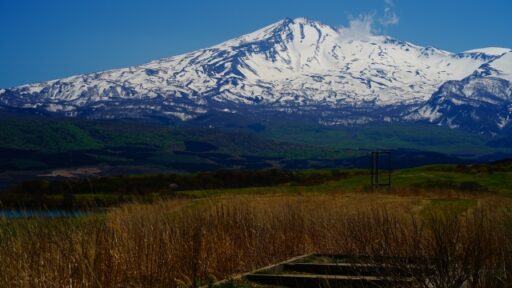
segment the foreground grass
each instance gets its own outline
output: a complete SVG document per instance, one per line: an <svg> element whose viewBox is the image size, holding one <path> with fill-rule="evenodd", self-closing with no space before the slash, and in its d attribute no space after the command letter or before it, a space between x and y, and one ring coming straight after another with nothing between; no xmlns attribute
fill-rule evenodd
<svg viewBox="0 0 512 288"><path fill-rule="evenodd" d="M451 279L470 279L476 283L474 287L489 287L511 276L512 250L508 238L512 230L512 217L508 209L512 206L512 199L495 194L480 194L465 192L398 190L390 192L332 191L328 193L303 193L219 194L202 198L171 199L150 204L128 204L101 214L74 219L0 221L0 287L191 287L271 264L295 256L310 253L331 253L377 255L396 255L440 259L439 263L429 263L439 270L434 280L445 284L435 287L450 287Z"/></svg>

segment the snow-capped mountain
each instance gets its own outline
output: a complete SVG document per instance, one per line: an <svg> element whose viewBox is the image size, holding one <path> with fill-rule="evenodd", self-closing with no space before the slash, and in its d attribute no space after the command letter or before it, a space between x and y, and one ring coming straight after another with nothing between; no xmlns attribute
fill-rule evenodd
<svg viewBox="0 0 512 288"><path fill-rule="evenodd" d="M95 118L111 118L161 116L187 120L212 111L223 111L234 113L248 110L281 111L293 114L312 113L318 115L318 121L327 124L363 123L374 120L401 121L428 121L455 126L452 122L436 117L444 112L433 105L439 104L440 92L452 83L476 81L494 93L494 89L505 89L506 101L510 101L510 49L494 48L480 49L459 53L452 53L431 47L423 47L384 36L370 35L355 37L328 25L302 18L285 19L255 32L206 49L155 61L139 66L83 75L0 90L0 104L7 108L28 109ZM443 99L453 97L444 93ZM477 96L483 90L475 89Z"/></svg>
<svg viewBox="0 0 512 288"><path fill-rule="evenodd" d="M493 134L498 134L506 128L510 128L512 120L512 53L510 50L495 59L481 66L471 75L459 81L449 81L442 85L438 91L423 105L404 118L411 120L424 120L441 125L445 125L451 128L461 128L468 130Z"/></svg>

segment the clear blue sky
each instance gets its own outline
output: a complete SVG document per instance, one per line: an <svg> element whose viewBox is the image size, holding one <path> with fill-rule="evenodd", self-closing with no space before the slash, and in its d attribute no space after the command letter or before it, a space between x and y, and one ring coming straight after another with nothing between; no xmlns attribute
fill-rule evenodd
<svg viewBox="0 0 512 288"><path fill-rule="evenodd" d="M140 64L151 60L204 48L253 31L284 18L306 17L335 26L346 26L349 18L364 14L372 15L376 24L376 29L385 34L421 45L429 45L456 52L474 48L491 46L512 47L512 1L508 0L433 0L427 1L399 0L314 0L151 0L0 0L0 87L8 87L28 83L59 78L72 75ZM398 23L386 25L378 23L385 16L397 15Z"/></svg>

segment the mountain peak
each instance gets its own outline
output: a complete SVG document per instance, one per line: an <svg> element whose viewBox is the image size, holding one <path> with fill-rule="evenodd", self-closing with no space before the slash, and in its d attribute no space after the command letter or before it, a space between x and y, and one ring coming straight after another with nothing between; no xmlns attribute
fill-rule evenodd
<svg viewBox="0 0 512 288"><path fill-rule="evenodd" d="M314 20L304 17L299 17L293 18L287 17L277 23L290 24L299 24L314 23L318 23L322 24L318 21Z"/></svg>
<svg viewBox="0 0 512 288"><path fill-rule="evenodd" d="M330 35L334 38L338 38L338 31L334 28L317 21L302 17L292 19L287 17L282 20L278 21L252 33L240 37L221 44L219 45L235 46L264 41L274 38L273 42L278 42L296 39L302 39L309 38L310 40L317 39L321 36Z"/></svg>
<svg viewBox="0 0 512 288"><path fill-rule="evenodd" d="M48 111L73 116L104 118L141 117L145 115L157 115L188 120L210 111L233 111L241 109L267 109L271 111L286 111L290 113L311 113L322 110L321 115L333 114L329 123L360 123L377 116L372 114L350 120L350 106L369 110L392 106L396 109L425 102L447 81L463 80L485 64L488 74L504 78L510 75L511 58L477 54L454 54L431 47L423 47L389 37L373 34L366 23L353 23L349 26L338 29L303 17L293 19L286 18L254 32L211 47L133 67L77 76L4 90L0 90L0 106Z"/></svg>
<svg viewBox="0 0 512 288"><path fill-rule="evenodd" d="M290 18L288 17L270 26L281 27L285 26L287 27L296 26L294 25L301 26L307 26L316 27L320 29L328 29L337 30L331 26L325 24L320 21L315 20L304 17Z"/></svg>
<svg viewBox="0 0 512 288"><path fill-rule="evenodd" d="M297 17L292 20L293 23L300 24L309 24L311 23L322 24L318 21L317 21L304 17Z"/></svg>

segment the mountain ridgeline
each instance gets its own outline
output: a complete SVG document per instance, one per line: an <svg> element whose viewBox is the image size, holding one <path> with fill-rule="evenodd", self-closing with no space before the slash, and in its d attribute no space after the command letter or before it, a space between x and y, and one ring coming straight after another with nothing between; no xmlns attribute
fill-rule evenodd
<svg viewBox="0 0 512 288"><path fill-rule="evenodd" d="M151 62L143 65L77 76L0 90L0 109L41 114L52 114L93 119L158 119L175 123L182 123L212 114L252 115L255 119L266 120L270 115L294 119L309 119L325 126L349 126L375 123L424 122L485 135L506 135L512 126L512 49L487 48L458 53L453 53L430 47L422 47L386 36L372 35L356 38L330 26L303 18L283 20L257 31L209 48ZM217 126L214 121L208 126Z"/></svg>

